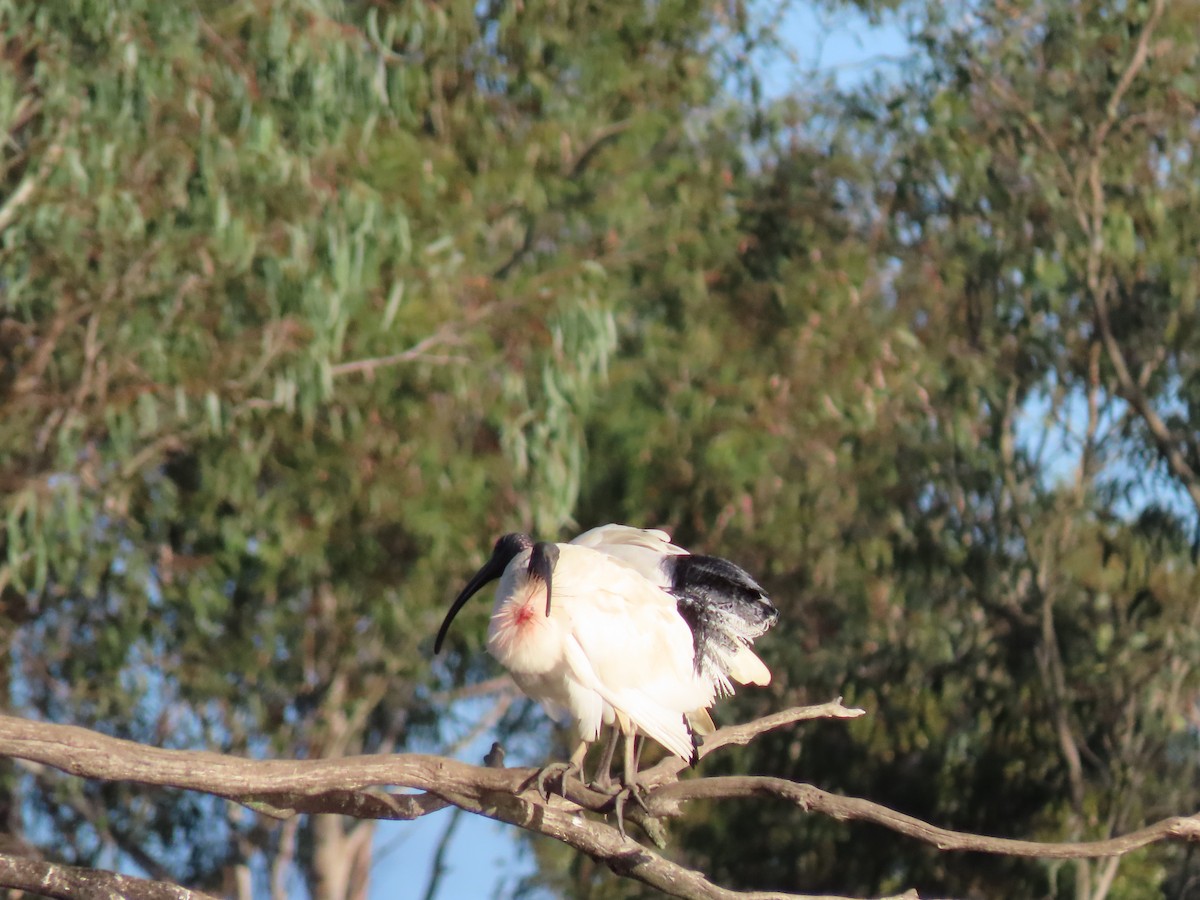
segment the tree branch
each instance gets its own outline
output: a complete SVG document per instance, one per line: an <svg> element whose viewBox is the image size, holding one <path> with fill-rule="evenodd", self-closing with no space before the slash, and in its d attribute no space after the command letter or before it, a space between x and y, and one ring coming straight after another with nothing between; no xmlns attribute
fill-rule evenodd
<svg viewBox="0 0 1200 900"><path fill-rule="evenodd" d="M1200 512L1200 474L1191 465L1179 448L1177 437L1162 419L1146 394L1140 379L1135 377L1111 326L1108 304L1110 286L1102 271L1105 240L1103 231L1106 203L1101 166L1104 154L1104 143L1118 118L1120 104L1149 59L1151 39L1166 8L1166 0L1155 0L1140 34L1133 53L1106 106L1104 121L1097 130L1087 171L1087 182L1090 192L1090 210L1078 209L1080 222L1089 239L1086 263L1086 283L1094 306L1097 329L1116 376L1119 394L1133 407L1148 429L1154 443L1173 475L1181 481L1196 508Z"/></svg>
<svg viewBox="0 0 1200 900"><path fill-rule="evenodd" d="M1132 56L1120 78L1106 106L1104 121L1096 133L1095 144L1096 150L1104 143L1112 126L1116 123L1119 113L1119 107L1134 80L1148 61L1150 41L1165 10L1166 0L1155 0L1140 34Z"/></svg>
<svg viewBox="0 0 1200 900"><path fill-rule="evenodd" d="M742 797L773 797L787 800L807 811L817 811L843 822L853 820L873 823L933 845L942 850L960 850L1045 859L1082 859L1120 856L1154 843L1169 839L1200 841L1200 814L1172 817L1117 838L1080 842L1041 842L986 836L947 830L866 800L832 794L810 785L761 776L720 776L675 783L656 790L647 801L652 813L674 802L697 799L726 799Z"/></svg>
<svg viewBox="0 0 1200 900"><path fill-rule="evenodd" d="M857 718L866 714L862 709L843 707L840 697L832 701L818 705L791 708L741 725L723 727L705 739L698 749L698 756L701 760L716 750L730 745L745 746L762 734L797 722L828 718ZM669 756L650 768L638 774L640 783L649 788L666 783L689 765L673 756Z"/></svg>
<svg viewBox="0 0 1200 900"><path fill-rule="evenodd" d="M107 871L74 866L60 865L32 858L0 854L0 885L42 896L67 900L112 900L117 897L132 900L217 900L211 895L171 884L112 873Z"/></svg>
<svg viewBox="0 0 1200 900"><path fill-rule="evenodd" d="M683 867L620 833L616 827L582 813L611 813L614 798L568 779L565 796L542 801L534 786L537 769L476 766L422 753L288 761L243 759L209 752L156 749L81 728L0 716L0 756L29 760L81 777L197 791L229 799L270 815L289 817L299 813L336 813L371 819L413 819L451 805L555 839L606 864L612 870L675 896L697 900L758 900L813 897L775 892L738 892L713 884L703 873ZM1200 840L1200 815L1172 818L1120 838L1079 844L1040 843L959 833L937 827L869 801L830 794L813 786L767 777L725 777L673 780L683 764L667 759L643 773L649 811L656 816L678 815L680 802L697 798L776 797L841 820L855 819L877 824L942 848L1049 858L1113 857L1164 839ZM136 898L203 898L199 893L132 878L129 888L110 888L117 874L78 870L97 880L85 882L77 871L15 859L15 864L0 867L0 885L34 890L54 897L109 897L113 889ZM864 713L836 702L787 710L750 723L717 730L700 748L701 758L727 745L745 744L769 730L816 718L854 718ZM382 791L384 785L423 791L415 794ZM647 814L631 808L626 818L642 822ZM916 900L911 890L900 898Z"/></svg>
<svg viewBox="0 0 1200 900"><path fill-rule="evenodd" d="M1134 379L1126 361L1123 351L1112 330L1109 318L1106 286L1101 283L1098 274L1094 280L1089 273L1089 290L1092 295L1098 328L1106 351L1117 377L1119 392L1130 404L1145 424L1159 452L1166 461L1171 471L1182 483L1198 511L1200 511L1200 475L1190 464L1179 448L1176 437L1157 412L1139 383Z"/></svg>
<svg viewBox="0 0 1200 900"><path fill-rule="evenodd" d="M569 164L564 164L564 176L568 182L578 182L596 159L601 149L621 136L633 125L632 120L622 120L610 124L602 128L590 138L587 144L574 158ZM492 272L492 278L498 281L504 281L532 249L536 238L539 217L522 206L515 210L524 220L524 230L521 242L513 251L507 260Z"/></svg>
<svg viewBox="0 0 1200 900"><path fill-rule="evenodd" d="M334 378L356 373L363 373L369 376L379 369L416 361L440 364L461 362L463 358L429 353L434 347L461 343L451 328L444 328L427 336L408 349L387 356L354 360L337 364L330 367L331 374Z"/></svg>

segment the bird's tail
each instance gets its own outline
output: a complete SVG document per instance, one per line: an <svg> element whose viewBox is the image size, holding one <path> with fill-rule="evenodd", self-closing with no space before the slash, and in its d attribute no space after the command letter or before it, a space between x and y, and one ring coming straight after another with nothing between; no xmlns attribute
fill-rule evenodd
<svg viewBox="0 0 1200 900"><path fill-rule="evenodd" d="M760 658L747 645L741 645L733 655L727 658L729 677L740 684L752 684L760 686L764 686L770 683L772 676L770 671Z"/></svg>
<svg viewBox="0 0 1200 900"><path fill-rule="evenodd" d="M705 736L711 734L716 730L716 726L706 708L700 708L687 714L687 719L691 729L696 735Z"/></svg>

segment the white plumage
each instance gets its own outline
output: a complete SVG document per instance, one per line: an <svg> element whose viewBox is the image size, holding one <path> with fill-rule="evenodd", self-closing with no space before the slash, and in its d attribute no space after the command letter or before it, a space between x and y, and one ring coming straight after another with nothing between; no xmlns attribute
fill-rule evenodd
<svg viewBox="0 0 1200 900"><path fill-rule="evenodd" d="M438 634L435 649L440 648L453 617L469 597L489 581L500 578L488 634L488 651L509 671L522 690L553 713L565 713L575 723L581 744L571 760L578 764L603 725L616 723L623 732L641 731L684 760L694 759L693 727L712 728L706 711L717 695L732 692L731 682L766 684L771 674L748 646L777 616L761 589L742 570L721 559L690 556L663 532L608 524L582 534L569 544L534 543L527 535L509 534L497 541L492 557L454 601Z"/></svg>
<svg viewBox="0 0 1200 900"><path fill-rule="evenodd" d="M572 544L591 547L631 567L648 580L671 593L693 632L703 628L708 632L693 638L702 672L712 683L718 697L733 694L731 680L741 684L768 685L771 679L771 672L750 648L751 643L776 622L777 612L762 590L745 571L726 560L710 557L697 557L671 542L669 534L658 529L640 529L620 524L608 524L591 529L572 540ZM705 619L702 627L696 620Z"/></svg>

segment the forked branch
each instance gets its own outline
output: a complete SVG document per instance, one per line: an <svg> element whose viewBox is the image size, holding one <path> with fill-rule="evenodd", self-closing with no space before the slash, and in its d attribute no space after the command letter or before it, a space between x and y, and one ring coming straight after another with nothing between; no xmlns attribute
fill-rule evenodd
<svg viewBox="0 0 1200 900"><path fill-rule="evenodd" d="M110 737L86 729L0 716L0 756L25 760L27 765L51 767L80 777L202 792L237 802L269 816L287 818L299 813L331 813L378 819L412 819L452 806L549 836L605 863L619 875L634 878L673 896L706 900L761 900L805 896L772 892L738 892L715 885L702 873L686 868L621 833L607 821L582 814L611 812L613 798L569 780L565 796L542 800L533 786L537 769L476 766L431 755L407 754L287 761L253 760L200 751L164 750ZM643 772L649 812L671 817L686 800L736 798L779 799L834 818L874 823L941 848L1049 858L1113 857L1163 839L1200 839L1200 816L1173 818L1117 839L1079 844L1047 844L951 832L863 799L835 796L812 786L775 778L731 777L676 779L683 765L670 758ZM203 894L171 885L17 857L0 857L0 885L56 896L91 897L122 895L144 900L205 898ZM864 714L837 702L792 709L742 725L720 729L700 748L702 757L731 744L745 744L769 730L816 718L853 718ZM418 791L396 793L387 787ZM916 900L912 890L901 897Z"/></svg>

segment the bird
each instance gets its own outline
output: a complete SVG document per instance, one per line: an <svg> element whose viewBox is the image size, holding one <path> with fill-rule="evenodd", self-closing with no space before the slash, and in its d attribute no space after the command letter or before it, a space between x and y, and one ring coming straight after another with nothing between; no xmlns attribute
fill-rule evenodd
<svg viewBox="0 0 1200 900"><path fill-rule="evenodd" d="M611 725L626 737L625 786L631 789L636 779L636 762L632 760L633 736L640 731L686 762L696 762L696 736L714 729L707 711L717 697L732 693L732 683L769 684L770 672L749 647L779 616L763 590L744 570L725 559L694 555L672 543L666 531L611 524L589 530L568 543L537 542L523 533L509 533L496 540L491 557L454 600L435 639L435 653L440 652L452 621L464 604L489 582L499 579L488 635L488 651L508 670L520 688L553 715L564 712L574 721L580 742L561 772L581 771L588 745L596 740L603 725ZM611 756L612 744L606 749L605 776ZM539 775L538 787L545 795L544 782Z"/></svg>

